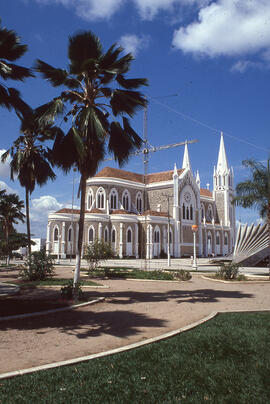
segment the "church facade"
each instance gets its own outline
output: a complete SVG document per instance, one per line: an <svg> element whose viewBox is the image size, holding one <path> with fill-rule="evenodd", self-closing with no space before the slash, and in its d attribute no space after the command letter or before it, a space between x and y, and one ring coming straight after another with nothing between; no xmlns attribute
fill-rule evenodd
<svg viewBox="0 0 270 404"><path fill-rule="evenodd" d="M232 252L235 238L235 210L232 200L234 191L233 180L233 170L229 168L222 133L221 135L217 165L213 173L213 191L201 188L199 173L193 175L190 162L187 144L185 146L182 168L177 169L176 164L173 170L145 175L109 167L105 167L92 178L87 180L84 234L84 245L92 242L97 238L110 242L118 258L130 257L151 259L157 257L165 257L170 242L170 254L174 257L185 257L193 255L193 238L192 225L197 225L196 244L197 255L202 257L224 255ZM49 254L59 255L63 258L75 255L78 232L79 211L65 208L48 215L48 219L46 249Z"/></svg>

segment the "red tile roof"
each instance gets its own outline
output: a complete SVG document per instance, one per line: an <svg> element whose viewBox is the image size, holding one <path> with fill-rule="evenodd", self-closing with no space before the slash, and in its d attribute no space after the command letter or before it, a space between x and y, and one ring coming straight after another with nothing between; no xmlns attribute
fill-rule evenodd
<svg viewBox="0 0 270 404"><path fill-rule="evenodd" d="M72 214L72 213L76 214L80 214L80 210L76 209L73 209L73 210L69 208L63 208L58 211L54 213L67 213ZM94 208L91 210L86 210L85 213L103 213L105 212L99 209Z"/></svg>
<svg viewBox="0 0 270 404"><path fill-rule="evenodd" d="M127 180L135 182L144 183L144 175L123 170L109 167L104 167L100 172L95 175L95 177L116 178ZM175 171L172 170L168 171L161 172L148 174L146 178L146 182L147 184L156 182L167 181L172 180L173 172ZM185 170L181 169L180 169L176 171L178 171L178 175L179 175Z"/></svg>
<svg viewBox="0 0 270 404"><path fill-rule="evenodd" d="M168 217L168 216L167 212L161 212L150 210L148 210L144 212L140 215L145 216L147 215L154 216Z"/></svg>
<svg viewBox="0 0 270 404"><path fill-rule="evenodd" d="M123 210L119 209L121 210L114 210L110 213L113 214L134 214L134 213L126 211L127 210L121 209Z"/></svg>
<svg viewBox="0 0 270 404"><path fill-rule="evenodd" d="M200 194L201 196L205 196L211 198L213 197L212 192L210 190L206 189L200 189Z"/></svg>

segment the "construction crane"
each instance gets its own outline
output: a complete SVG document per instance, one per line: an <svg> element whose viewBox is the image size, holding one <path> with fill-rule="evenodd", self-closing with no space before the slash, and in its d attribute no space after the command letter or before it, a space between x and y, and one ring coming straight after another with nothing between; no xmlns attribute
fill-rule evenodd
<svg viewBox="0 0 270 404"><path fill-rule="evenodd" d="M139 150L134 152L129 155L132 156L136 156L143 155L144 175L144 210L146 211L147 202L146 199L146 185L148 172L149 158L149 154L155 152L169 149L182 146L186 144L191 144L199 142L197 139L191 140L186 140L181 142L158 146L154 146L149 143L147 133L147 125L148 115L147 106L145 106L144 111L143 137L143 141L144 147ZM142 245L146 245L145 235L146 231L146 214L145 217L145 232L142 233L143 235ZM162 98L174 96L177 96L177 94L172 94L172 95L160 97L145 97L150 99L155 98ZM144 269L147 270L147 256L145 251ZM108 158L103 161L110 161L114 160L114 158ZM169 246L168 249L169 252ZM168 242L169 244L169 239Z"/></svg>

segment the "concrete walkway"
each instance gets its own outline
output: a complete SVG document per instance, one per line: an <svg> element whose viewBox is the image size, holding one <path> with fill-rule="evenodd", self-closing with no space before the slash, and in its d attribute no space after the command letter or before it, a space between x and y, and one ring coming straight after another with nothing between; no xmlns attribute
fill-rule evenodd
<svg viewBox="0 0 270 404"><path fill-rule="evenodd" d="M249 311L270 310L270 283L236 283L225 284L202 279L200 275L195 274L190 282L175 283L167 282L120 280L107 280L101 282L109 288L88 292L88 298L105 297L105 301L92 306L86 306L77 310L18 320L13 320L0 322L0 373L13 371L70 359L118 348L164 334L188 325L205 317L215 311Z"/></svg>

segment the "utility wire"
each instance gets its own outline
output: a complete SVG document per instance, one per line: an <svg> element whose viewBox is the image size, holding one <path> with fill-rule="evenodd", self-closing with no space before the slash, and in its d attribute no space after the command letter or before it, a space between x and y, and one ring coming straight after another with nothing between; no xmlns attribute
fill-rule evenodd
<svg viewBox="0 0 270 404"><path fill-rule="evenodd" d="M186 119L188 119L193 122L198 124L219 134L223 130L219 130L204 123L192 117L172 108L166 104L163 103L152 97L148 96L148 98L155 102L157 104L158 104L179 115ZM252 143L237 137L229 134L229 133L223 131L223 135L224 135L231 138L235 140L246 144L250 146L264 151L269 152L269 150L265 148Z"/></svg>

